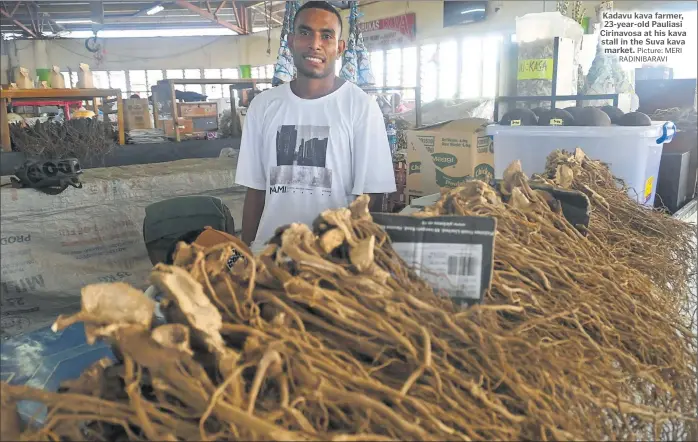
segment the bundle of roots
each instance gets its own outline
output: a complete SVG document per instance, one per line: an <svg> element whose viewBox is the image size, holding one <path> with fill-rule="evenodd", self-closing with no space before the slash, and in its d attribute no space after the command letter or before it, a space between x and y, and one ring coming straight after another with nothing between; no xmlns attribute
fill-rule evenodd
<svg viewBox="0 0 698 442"><path fill-rule="evenodd" d="M220 118L219 129L218 133L220 138L229 138L233 136L234 123L233 119L232 110L224 110ZM236 114L234 118L239 118Z"/></svg>
<svg viewBox="0 0 698 442"><path fill-rule="evenodd" d="M698 128L698 113L696 109L692 107L685 107L681 108L675 107L668 109L659 109L652 113L650 116L653 121L670 121L674 123L679 131L688 132L693 132L695 133Z"/></svg>
<svg viewBox="0 0 698 442"><path fill-rule="evenodd" d="M110 123L100 121L95 118L71 119L60 123L51 121L39 122L31 126L24 126L20 124L14 124L10 126L10 132L13 150L25 153L30 157L39 157L47 159L58 159L74 157L84 162L89 160L98 161L102 160L115 146L115 133Z"/></svg>
<svg viewBox="0 0 698 442"><path fill-rule="evenodd" d="M580 148L573 153L558 151L548 157L545 174L538 178L560 187L581 191L589 197L593 210L589 230L607 249L613 258L646 275L657 285L667 303L676 306L682 319L690 321L688 327L695 326L696 309L695 294L696 277L695 270L696 256L695 230L691 225L669 217L661 210L654 210L640 205L629 195L627 186L620 180L614 177L606 165L596 160L589 159Z"/></svg>
<svg viewBox="0 0 698 442"><path fill-rule="evenodd" d="M696 407L695 337L675 317L675 311L646 273L614 255L614 249L598 235L584 234L568 223L549 193L532 190L519 168L512 167L498 190L478 180L444 194L440 201L420 216L443 214L491 216L498 219L493 278L483 304L462 310L442 298L405 266L367 210L368 197L360 197L350 208L323 213L311 228L297 224L280 229L264 253L254 258L243 244L233 243L206 249L180 244L174 266L156 265L151 279L166 294L161 306L168 324L153 324L154 304L139 291L121 283L93 285L83 289L81 313L56 320L56 330L83 321L89 341L106 338L116 347L119 363L99 362L56 393L2 383L2 422L24 440L423 440L551 440L692 439ZM12 404L22 400L37 401L49 406L45 425L20 432ZM233 246L246 256L229 270L226 263Z"/></svg>

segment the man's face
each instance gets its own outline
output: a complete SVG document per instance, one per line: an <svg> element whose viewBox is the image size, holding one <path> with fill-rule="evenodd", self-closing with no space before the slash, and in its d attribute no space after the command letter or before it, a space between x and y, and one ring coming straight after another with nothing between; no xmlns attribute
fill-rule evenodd
<svg viewBox="0 0 698 442"><path fill-rule="evenodd" d="M336 60L345 49L345 42L341 40L341 25L334 13L320 9L305 9L296 16L294 32L289 35L289 43L294 59L294 63L300 75L310 78L324 78L334 73Z"/></svg>

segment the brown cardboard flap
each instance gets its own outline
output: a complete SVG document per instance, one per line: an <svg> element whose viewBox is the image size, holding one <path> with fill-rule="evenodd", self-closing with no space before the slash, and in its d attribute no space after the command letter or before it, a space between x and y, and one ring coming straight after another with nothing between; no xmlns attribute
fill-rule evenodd
<svg viewBox="0 0 698 442"><path fill-rule="evenodd" d="M463 119L455 120L439 123L433 125L421 127L413 130L418 131L427 131L440 132L453 130L464 131L462 130L470 131L474 131L493 123L489 120L480 118L465 118Z"/></svg>
<svg viewBox="0 0 698 442"><path fill-rule="evenodd" d="M407 179L405 192L408 201L413 198L438 193L441 189L460 186L473 177L486 180L494 177L493 165L494 163L492 141L486 134L486 128L490 123L487 119L475 118L467 118L424 128L406 131L407 149Z"/></svg>

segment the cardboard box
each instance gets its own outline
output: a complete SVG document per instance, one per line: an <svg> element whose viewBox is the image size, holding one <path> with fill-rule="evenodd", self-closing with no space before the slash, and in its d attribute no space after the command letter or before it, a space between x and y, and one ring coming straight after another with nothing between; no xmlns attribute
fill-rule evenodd
<svg viewBox="0 0 698 442"><path fill-rule="evenodd" d="M133 98L131 99L124 99L124 122L125 130L140 129L152 129L153 127L149 109L149 103L148 99L137 99Z"/></svg>
<svg viewBox="0 0 698 442"><path fill-rule="evenodd" d="M62 89L66 88L65 81L63 76L60 71L60 67L53 65L49 77L49 83L51 88Z"/></svg>
<svg viewBox="0 0 698 442"><path fill-rule="evenodd" d="M408 205L413 199L440 192L441 189L457 187L472 177L488 181L494 178L494 157L492 140L485 132L485 128L490 123L487 119L473 118L452 121L416 130L409 130L406 134L408 152L407 159L406 201Z"/></svg>
<svg viewBox="0 0 698 442"><path fill-rule="evenodd" d="M23 67L19 67L16 72L15 79L15 83L18 89L34 89L34 83L30 76L28 69Z"/></svg>
<svg viewBox="0 0 698 442"><path fill-rule="evenodd" d="M88 64L83 63L82 62L79 66L77 87L83 89L90 88L94 88L94 84L93 75Z"/></svg>
<svg viewBox="0 0 698 442"><path fill-rule="evenodd" d="M217 118L218 114L218 106L216 102L196 102L192 103L178 103L178 110L179 116L184 118L203 117L212 117Z"/></svg>

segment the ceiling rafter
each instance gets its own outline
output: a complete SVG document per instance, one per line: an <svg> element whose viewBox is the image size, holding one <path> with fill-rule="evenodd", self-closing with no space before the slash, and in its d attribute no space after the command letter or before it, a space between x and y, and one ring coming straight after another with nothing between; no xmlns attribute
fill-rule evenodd
<svg viewBox="0 0 698 442"><path fill-rule="evenodd" d="M196 0L180 1L132 0L126 1L102 0L104 11L103 25L95 18L91 7L94 2L85 0L68 2L64 0L20 1L0 1L0 5L6 14L0 15L0 30L5 34L13 34L18 38L61 38L61 31L94 31L93 27L97 26L103 30L145 30L159 28L175 29L180 28L207 28L223 26L239 34L244 34L262 30L268 26L277 27L283 23L286 2L275 0L267 3L267 8L261 8L259 0ZM160 4L165 8L158 13L149 15L144 13L156 4ZM267 16L270 8L272 12L271 17ZM250 6L257 5L254 11Z"/></svg>
<svg viewBox="0 0 698 442"><path fill-rule="evenodd" d="M214 17L218 18L218 14L221 9L225 5L227 1L226 0L222 0L218 6L213 13Z"/></svg>
<svg viewBox="0 0 698 442"><path fill-rule="evenodd" d="M0 7L0 14L6 17L12 21L17 27L24 31L29 35L34 38L37 38L37 36L34 32L12 16L15 14L11 14L5 10L6 9Z"/></svg>
<svg viewBox="0 0 698 442"><path fill-rule="evenodd" d="M263 14L265 20L268 18L273 22L279 25L283 25L283 21L275 17L273 13L270 14L266 9L266 7L265 3L261 3L263 4L256 4L251 6L250 8L256 12ZM262 8L262 10L259 9L260 5Z"/></svg>
<svg viewBox="0 0 698 442"><path fill-rule="evenodd" d="M237 33L243 35L249 33L245 27L234 24L225 20L220 19L215 16L210 12L203 9L197 6L186 0L175 0L175 4L194 12L207 19L220 25L232 30Z"/></svg>
<svg viewBox="0 0 698 442"><path fill-rule="evenodd" d="M14 16L14 15L18 9L23 3L22 1L18 1L12 10L13 11L9 14L12 16Z"/></svg>
<svg viewBox="0 0 698 442"><path fill-rule="evenodd" d="M40 34L41 32L37 24L36 16L33 10L33 6L32 8L33 2L25 2L24 5L30 18L32 28L36 34Z"/></svg>

